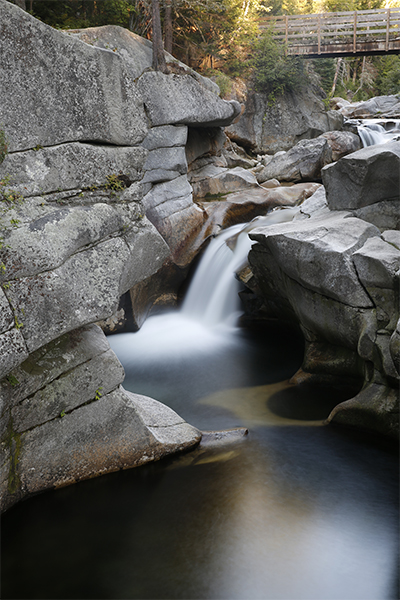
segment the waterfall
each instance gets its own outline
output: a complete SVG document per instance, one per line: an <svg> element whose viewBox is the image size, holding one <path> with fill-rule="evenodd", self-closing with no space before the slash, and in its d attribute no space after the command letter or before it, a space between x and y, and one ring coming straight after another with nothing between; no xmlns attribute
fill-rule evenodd
<svg viewBox="0 0 400 600"><path fill-rule="evenodd" d="M364 147L385 143L400 138L400 120L394 120L386 121L369 119L371 120L362 120L360 125L357 126L358 133L360 137Z"/></svg>
<svg viewBox="0 0 400 600"><path fill-rule="evenodd" d="M225 320L232 321L239 309L239 301L238 296L239 284L234 274L246 260L251 243L246 232L241 232L243 224L228 228L218 235L208 246L196 272L182 307L182 314L200 322L207 326L217 325ZM233 249L228 246L226 241L234 236L238 236Z"/></svg>
<svg viewBox="0 0 400 600"><path fill-rule="evenodd" d="M125 366L132 362L144 364L148 361L165 360L166 355L171 360L194 353L201 354L209 354L211 349L235 343L236 323L240 314L239 296L239 283L234 274L247 263L247 256L252 244L248 234L254 228L292 220L299 208L281 208L274 210L264 217L257 217L249 223L236 225L222 231L208 246L201 259L181 309L175 312L149 317L138 332L112 335L109 340L111 346Z"/></svg>
<svg viewBox="0 0 400 600"><path fill-rule="evenodd" d="M207 326L213 326L224 322L233 323L239 311L239 300L238 296L239 284L235 277L235 273L241 269L247 262L247 257L252 243L248 236L249 231L257 227L291 220L300 208L281 208L270 213L264 217L257 217L249 223L236 225L221 232L209 245L202 259L191 284L182 307L182 314L200 322ZM226 241L230 241L229 246Z"/></svg>

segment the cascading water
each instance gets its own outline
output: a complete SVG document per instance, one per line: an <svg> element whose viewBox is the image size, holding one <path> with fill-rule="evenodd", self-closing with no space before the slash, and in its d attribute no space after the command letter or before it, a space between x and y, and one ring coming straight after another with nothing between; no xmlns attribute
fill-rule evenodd
<svg viewBox="0 0 400 600"><path fill-rule="evenodd" d="M125 368L126 374L124 386L131 391L150 396L168 404L189 422L204 429L209 428L211 423L204 407L196 408L187 398L200 398L218 389L245 386L254 382L254 366L259 362L262 352L250 335L237 326L240 310L238 291L240 285L234 275L246 261L252 243L247 233L257 227L291 220L300 208L275 209L268 216L256 218L248 224L240 224L223 231L210 243L202 257L180 310L150 317L138 332L118 334L109 337L110 344ZM222 428L236 425L225 414L219 423ZM280 367L275 365L275 373L279 373ZM260 378L259 383L264 383L265 379ZM191 384L188 392L188 380Z"/></svg>
<svg viewBox="0 0 400 600"><path fill-rule="evenodd" d="M251 244L248 234L253 228L292 220L299 210L296 206L295 208L283 208L273 211L264 217L257 217L247 224L240 224L229 228L220 233L209 245L196 272L183 304L181 314L200 322L205 326L215 326L222 323L234 323L239 312L239 300L238 296L239 284L233 275L246 263ZM226 241L235 237L232 249L227 245Z"/></svg>
<svg viewBox="0 0 400 600"><path fill-rule="evenodd" d="M292 220L299 208L279 208L266 216L253 219L250 223L235 225L223 231L210 243L201 260L182 307L179 311L151 317L144 324L139 332L113 335L108 340L124 365L140 362L144 364L150 360L162 360L173 355L177 357L193 353L210 352L211 349L235 343L236 323L240 314L239 299L239 284L234 274L245 264L252 243L248 236L249 231L257 227ZM228 239L232 242L227 245Z"/></svg>
<svg viewBox="0 0 400 600"><path fill-rule="evenodd" d="M394 120L386 121L370 119L368 120L363 120L360 125L357 126L358 133L360 137L364 147L386 143L400 138L400 120Z"/></svg>

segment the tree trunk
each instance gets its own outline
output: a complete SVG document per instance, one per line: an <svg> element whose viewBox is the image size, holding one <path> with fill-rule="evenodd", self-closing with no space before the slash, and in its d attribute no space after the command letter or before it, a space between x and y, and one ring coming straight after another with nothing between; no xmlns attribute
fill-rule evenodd
<svg viewBox="0 0 400 600"><path fill-rule="evenodd" d="M172 0L166 0L165 2L164 25L165 49L168 53L172 54L173 37L172 12Z"/></svg>
<svg viewBox="0 0 400 600"><path fill-rule="evenodd" d="M161 25L160 11L159 0L152 0L152 33L153 53L153 57L152 66L155 71L167 72L163 45Z"/></svg>
<svg viewBox="0 0 400 600"><path fill-rule="evenodd" d="M330 95L332 97L335 91L337 80L341 65L343 59L341 58L338 59L338 60L334 78L333 84Z"/></svg>

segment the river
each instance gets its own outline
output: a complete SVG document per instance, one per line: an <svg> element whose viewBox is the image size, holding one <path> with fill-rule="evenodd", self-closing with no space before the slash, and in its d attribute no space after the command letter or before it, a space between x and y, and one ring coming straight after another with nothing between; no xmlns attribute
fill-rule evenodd
<svg viewBox="0 0 400 600"><path fill-rule="evenodd" d="M149 318L140 332L110 336L109 341L126 369L125 388L162 400L201 431L247 426L250 434L230 444L202 446L186 454L36 496L8 510L3 520L2 598L9 598L299 600L395 600L398 596L398 453L362 435L322 425L333 406L352 392L338 387L292 387L288 381L302 363L303 341L296 330L277 322L242 327L238 321L237 285L232 273L247 255L248 236L237 236L234 254L223 239L239 233L240 225L211 244L201 262L181 311ZM223 279L217 294L212 294Z"/></svg>

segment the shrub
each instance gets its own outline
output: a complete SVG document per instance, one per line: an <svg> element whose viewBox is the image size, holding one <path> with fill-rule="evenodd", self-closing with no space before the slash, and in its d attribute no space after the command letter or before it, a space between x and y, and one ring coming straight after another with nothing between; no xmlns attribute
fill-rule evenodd
<svg viewBox="0 0 400 600"><path fill-rule="evenodd" d="M269 30L257 39L254 45L254 81L256 91L266 93L275 96L280 95L287 91L302 87L306 83L307 77L302 61L299 57L287 56L284 45L276 42L273 38L272 30Z"/></svg>
<svg viewBox="0 0 400 600"><path fill-rule="evenodd" d="M396 94L400 92L400 58L395 55L390 55L380 59L379 72L377 80L377 86L380 94L384 95L391 94Z"/></svg>
<svg viewBox="0 0 400 600"><path fill-rule="evenodd" d="M216 82L220 89L220 95L222 99L229 94L232 88L232 82L229 76L222 72L218 70L214 69L208 69L204 74L208 77L212 78Z"/></svg>

